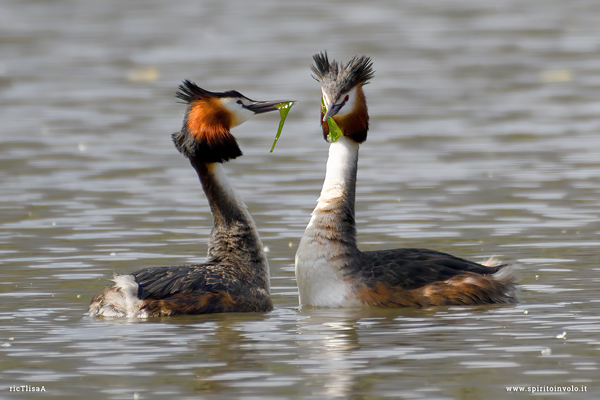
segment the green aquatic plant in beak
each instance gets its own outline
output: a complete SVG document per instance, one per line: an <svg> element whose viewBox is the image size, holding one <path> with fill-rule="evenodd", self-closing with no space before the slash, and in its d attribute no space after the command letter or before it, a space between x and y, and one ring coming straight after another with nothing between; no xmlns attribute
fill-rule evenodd
<svg viewBox="0 0 600 400"><path fill-rule="evenodd" d="M328 117L327 120L328 125L329 129L329 133L327 137L327 140L332 143L332 142L336 142L342 135L343 137L343 133L342 131L332 117ZM323 97L322 100L322 113L325 115L327 111L324 101Z"/></svg>
<svg viewBox="0 0 600 400"><path fill-rule="evenodd" d="M279 110L280 114L280 121L277 133L272 146L270 153L272 153L281 134L285 121L290 110L294 102L285 102L281 103L275 104L275 107Z"/></svg>
<svg viewBox="0 0 600 400"><path fill-rule="evenodd" d="M338 126L336 122L334 121L332 117L327 117L327 121L329 128L329 133L326 139L330 142L336 142L339 138L343 136L343 132L342 131Z"/></svg>

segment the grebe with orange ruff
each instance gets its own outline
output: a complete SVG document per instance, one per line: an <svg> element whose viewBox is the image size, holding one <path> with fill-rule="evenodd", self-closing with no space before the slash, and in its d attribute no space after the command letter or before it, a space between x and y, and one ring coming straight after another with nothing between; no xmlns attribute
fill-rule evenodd
<svg viewBox="0 0 600 400"><path fill-rule="evenodd" d="M363 87L374 75L371 59L365 56L354 57L345 65L328 59L327 53L314 55L313 76L321 85L323 108L321 115L321 123L324 137L331 142L322 191L296 253L295 269L301 305L331 307L370 306L395 307L453 305L466 305L516 302L514 272L510 265L487 266L433 250L414 248L362 252L357 248L355 220L355 194L359 145L366 140L369 126L369 116ZM331 137L328 118L332 118L343 134L338 140Z"/></svg>
<svg viewBox="0 0 600 400"><path fill-rule="evenodd" d="M188 159L197 173L211 208L214 224L209 239L206 263L141 269L128 275L115 275L113 284L92 299L89 311L89 316L126 317L147 317L192 314L236 312L262 312L272 310L269 281L269 266L254 222L241 198L237 195L229 183L222 164L243 155L230 129L241 124L254 115L277 110L276 105L287 101L253 101L236 91L216 93L207 91L186 80L179 88L177 96L188 105L181 131L173 135L173 140L178 150Z"/></svg>

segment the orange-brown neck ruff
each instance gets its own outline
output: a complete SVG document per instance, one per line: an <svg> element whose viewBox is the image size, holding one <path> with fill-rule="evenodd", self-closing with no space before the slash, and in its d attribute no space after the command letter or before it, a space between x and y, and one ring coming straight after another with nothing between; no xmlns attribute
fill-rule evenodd
<svg viewBox="0 0 600 400"><path fill-rule="evenodd" d="M228 131L231 124L231 115L218 103L218 99L208 98L207 99L192 101L187 109L182 130L172 135L173 140L178 150L187 158L206 163L224 162L243 155L234 136Z"/></svg>
<svg viewBox="0 0 600 400"><path fill-rule="evenodd" d="M362 89L362 85L359 85L356 89L356 94L355 107L353 112L345 116L335 116L333 117L337 124L344 134L344 136L348 137L358 143L366 141L368 129L369 129L369 118L365 95ZM326 139L329 133L329 127L327 122L323 120L324 115L321 110L321 119L324 138Z"/></svg>

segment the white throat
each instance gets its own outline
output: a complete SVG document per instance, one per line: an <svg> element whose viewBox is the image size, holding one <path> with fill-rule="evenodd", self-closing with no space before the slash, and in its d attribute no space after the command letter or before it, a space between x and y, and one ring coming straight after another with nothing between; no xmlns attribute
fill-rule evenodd
<svg viewBox="0 0 600 400"><path fill-rule="evenodd" d="M300 242L296 257L296 273L301 305L325 306L332 307L360 305L358 301L352 298L351 284L344 279L341 269L356 250L354 220L354 200L359 144L352 140L342 136L337 142L331 144L324 183L317 205L312 214L311 219Z"/></svg>
<svg viewBox="0 0 600 400"><path fill-rule="evenodd" d="M359 144L354 141L343 136L335 142L330 144L329 155L326 168L326 174L321 193L318 202L317 208L330 200L340 198L346 194L350 186L353 190L355 185L358 156Z"/></svg>

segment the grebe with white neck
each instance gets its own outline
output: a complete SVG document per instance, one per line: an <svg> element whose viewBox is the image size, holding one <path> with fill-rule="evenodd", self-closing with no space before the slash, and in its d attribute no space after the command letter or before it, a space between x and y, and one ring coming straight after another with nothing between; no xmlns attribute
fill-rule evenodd
<svg viewBox="0 0 600 400"><path fill-rule="evenodd" d="M363 87L374 75L371 59L364 56L354 57L345 65L328 59L327 53L314 55L313 77L320 82L324 109L321 113L321 122L324 138L331 140L325 178L320 196L296 253L295 266L300 305L305 306L338 307L367 306L398 307L452 305L466 305L516 302L514 270L510 265L488 265L476 263L434 250L411 248L362 252L357 248L355 220L355 196L359 145L366 140L369 127L369 116ZM327 118L332 118L344 134L338 140L331 139Z"/></svg>

